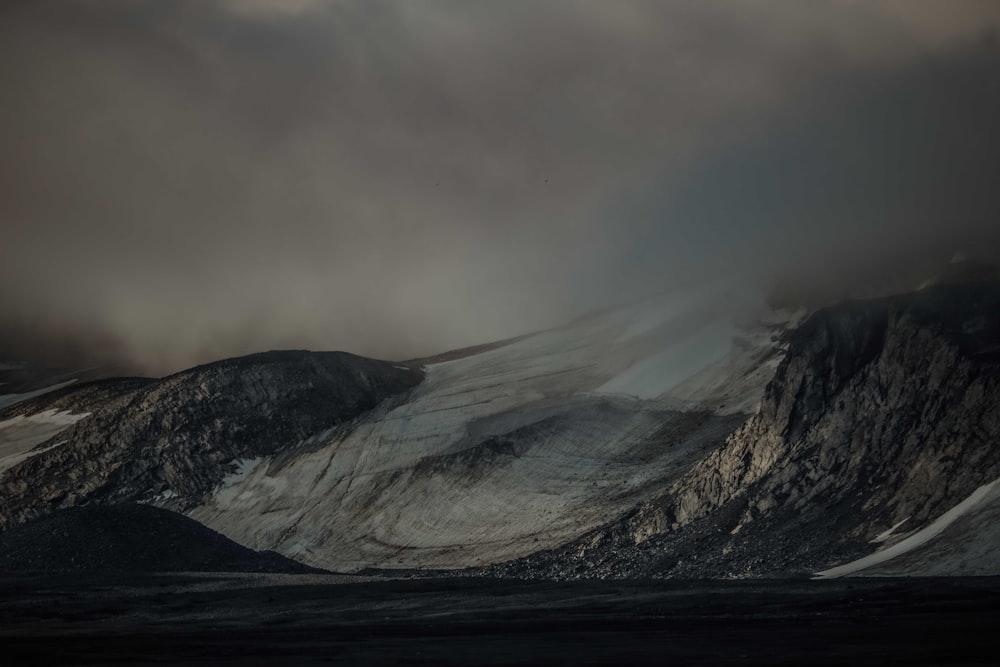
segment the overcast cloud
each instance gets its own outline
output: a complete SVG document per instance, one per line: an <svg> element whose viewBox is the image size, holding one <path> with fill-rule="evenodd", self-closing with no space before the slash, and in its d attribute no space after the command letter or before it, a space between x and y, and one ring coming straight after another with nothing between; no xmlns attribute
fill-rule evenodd
<svg viewBox="0 0 1000 667"><path fill-rule="evenodd" d="M495 339L566 321L586 310L722 273L770 284L776 279L826 280L941 249L992 246L997 241L1000 158L1000 2L977 1L564 1L81 0L5 3L0 12L0 296L8 345L73 339L127 355L150 372L164 372L214 358L279 347L333 348L396 360Z"/></svg>

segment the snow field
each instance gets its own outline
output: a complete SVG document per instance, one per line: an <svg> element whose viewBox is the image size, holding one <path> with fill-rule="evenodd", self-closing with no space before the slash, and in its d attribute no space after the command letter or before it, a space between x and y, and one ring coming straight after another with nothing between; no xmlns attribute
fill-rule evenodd
<svg viewBox="0 0 1000 667"><path fill-rule="evenodd" d="M561 544L616 517L652 496L722 437L717 422L710 420L678 442L664 430L680 409L710 410L724 415L757 404L770 374L743 377L753 362L774 352L773 324L758 324L755 316L774 318L753 299L716 290L671 294L594 316L474 355L426 366L426 378L403 405L382 404L353 427L330 434L324 444L285 461L242 462L209 502L189 513L193 518L254 549L272 549L312 565L348 572L367 567L454 568L502 561Z"/></svg>

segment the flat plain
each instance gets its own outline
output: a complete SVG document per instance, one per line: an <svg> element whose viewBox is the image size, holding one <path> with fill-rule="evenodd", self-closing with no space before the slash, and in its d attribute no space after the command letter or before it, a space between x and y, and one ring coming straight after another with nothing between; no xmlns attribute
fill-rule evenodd
<svg viewBox="0 0 1000 667"><path fill-rule="evenodd" d="M515 665L535 664L834 665L848 664L993 665L1000 654L1000 578L683 581L678 580L551 582L486 579L380 579L319 575L142 575L102 577L0 576L0 646L20 664L296 664L452 664Z"/></svg>

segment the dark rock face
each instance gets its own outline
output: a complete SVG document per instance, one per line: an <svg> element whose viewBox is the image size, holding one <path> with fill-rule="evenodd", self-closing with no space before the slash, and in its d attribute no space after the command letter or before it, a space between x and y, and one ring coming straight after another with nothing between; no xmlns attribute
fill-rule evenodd
<svg viewBox="0 0 1000 667"><path fill-rule="evenodd" d="M0 572L74 572L78 573L149 572L263 572L304 573L321 571L298 563L273 552L255 552L236 543L193 520L170 511L144 505L123 504L63 510L0 533Z"/></svg>
<svg viewBox="0 0 1000 667"><path fill-rule="evenodd" d="M1000 477L1000 284L942 285L921 292L877 301L847 303L818 312L792 334L788 353L768 388L760 410L727 439L726 445L710 454L656 500L637 508L628 516L565 547L495 568L492 573L534 576L750 576L812 572L874 551L872 537L905 519L910 530L924 526L964 499L977 487Z"/></svg>
<svg viewBox="0 0 1000 667"><path fill-rule="evenodd" d="M231 471L234 460L275 454L349 420L370 409L384 399L416 386L423 378L421 371L342 353L318 353L287 351L265 353L208 364L115 394L94 410L92 414L55 438L67 443L42 452L5 472L0 479L0 525L11 525L53 510L91 503L108 504L150 499L169 490L173 507L182 510L197 503ZM73 402L72 394L56 399Z"/></svg>

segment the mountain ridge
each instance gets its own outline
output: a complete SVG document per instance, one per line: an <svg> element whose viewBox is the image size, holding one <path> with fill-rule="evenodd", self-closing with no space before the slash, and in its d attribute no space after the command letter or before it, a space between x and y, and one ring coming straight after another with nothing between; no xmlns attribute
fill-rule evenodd
<svg viewBox="0 0 1000 667"><path fill-rule="evenodd" d="M97 412L38 445L39 451L0 474L3 521L12 526L57 508L138 500L181 512L257 551L274 550L312 565L346 571L428 571L540 578L809 576L892 547L925 529L980 487L1000 477L1000 385L1000 282L943 282L911 293L839 303L805 317L756 307L745 295L712 289L664 296L596 314L559 328L442 355L420 365L378 362L340 353L274 352L213 362L153 382L111 383L70 388L6 409L0 427L48 410L86 407ZM990 497L921 550L870 570L942 574L950 570L1000 573L1000 558L979 543L999 502ZM962 566L941 546L945 538L965 555ZM83 470L69 471L83 456L97 456Z"/></svg>

